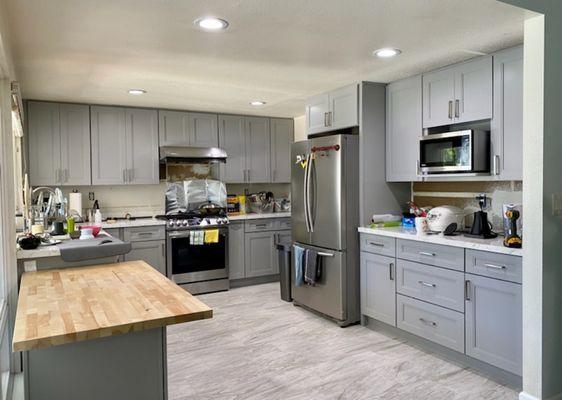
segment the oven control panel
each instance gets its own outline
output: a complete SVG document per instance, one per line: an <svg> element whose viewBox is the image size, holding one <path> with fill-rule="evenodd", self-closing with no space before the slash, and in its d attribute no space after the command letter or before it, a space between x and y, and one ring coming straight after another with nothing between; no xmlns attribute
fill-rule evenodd
<svg viewBox="0 0 562 400"><path fill-rule="evenodd" d="M218 226L227 225L229 222L227 217L208 217L204 218L174 219L168 220L166 225L168 229L178 230L179 229L188 229L197 227L214 226Z"/></svg>

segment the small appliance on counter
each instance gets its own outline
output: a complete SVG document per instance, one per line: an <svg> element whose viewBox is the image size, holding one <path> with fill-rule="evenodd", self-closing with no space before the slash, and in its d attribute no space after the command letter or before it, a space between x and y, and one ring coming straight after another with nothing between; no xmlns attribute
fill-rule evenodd
<svg viewBox="0 0 562 400"><path fill-rule="evenodd" d="M428 212L428 217L427 221L429 230L433 232L445 232L449 226L456 223L456 231L464 229L464 222L465 214L464 210L454 206L450 206L446 205L433 208Z"/></svg>
<svg viewBox="0 0 562 400"><path fill-rule="evenodd" d="M484 211L484 209L487 205L487 196L484 194L476 197L479 203L480 211L474 212L473 223L469 233L465 233L465 236L486 239L490 239L495 238L499 235L492 231L492 224L489 222L487 212Z"/></svg>
<svg viewBox="0 0 562 400"><path fill-rule="evenodd" d="M504 246L514 248L522 248L522 206L515 204L504 204L502 208L503 212L504 232L505 237L504 240Z"/></svg>

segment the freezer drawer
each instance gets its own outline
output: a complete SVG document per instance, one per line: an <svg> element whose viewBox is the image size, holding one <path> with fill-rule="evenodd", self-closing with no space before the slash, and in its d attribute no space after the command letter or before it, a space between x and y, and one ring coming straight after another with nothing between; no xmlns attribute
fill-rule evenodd
<svg viewBox="0 0 562 400"><path fill-rule="evenodd" d="M347 318L345 301L346 295L346 276L345 253L343 252L314 248L314 249L323 253L330 254L330 256L322 256L322 275L320 281L314 286L310 286L306 284L299 286L295 286L295 268L292 268L292 282L293 298L296 302L321 313L338 320L344 320ZM304 248L312 248L312 247L296 244Z"/></svg>

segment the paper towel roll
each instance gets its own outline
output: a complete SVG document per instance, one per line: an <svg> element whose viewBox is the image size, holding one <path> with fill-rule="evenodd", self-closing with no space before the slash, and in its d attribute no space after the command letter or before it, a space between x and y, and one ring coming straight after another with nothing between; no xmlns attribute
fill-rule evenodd
<svg viewBox="0 0 562 400"><path fill-rule="evenodd" d="M83 212L82 207L82 194L80 193L70 193L69 196L69 210L72 211L76 211L81 217Z"/></svg>

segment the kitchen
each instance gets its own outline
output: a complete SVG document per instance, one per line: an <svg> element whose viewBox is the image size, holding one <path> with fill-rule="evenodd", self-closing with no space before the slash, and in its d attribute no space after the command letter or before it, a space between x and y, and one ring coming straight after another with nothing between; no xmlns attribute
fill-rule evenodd
<svg viewBox="0 0 562 400"><path fill-rule="evenodd" d="M357 49L369 47L367 60L345 53L353 79L319 73L320 83L300 88L295 77L313 77L311 70L283 72L271 87L275 69L250 68L227 48L262 30L236 15L258 9L235 10L224 4L187 10L178 5L150 9L160 17L174 20L166 35L180 32L208 49L223 48L225 56L207 54L189 65L185 80L177 70L157 84L141 77L156 66L133 65L131 52L113 65L101 61L89 72L70 41L55 45L61 32L29 15L27 6L8 1L9 17L37 27L29 32L12 22L8 36L13 45L19 82L10 86L15 132L13 142L13 203L17 222L5 225L19 230L9 298L8 338L12 387L26 398L41 398L41 393L64 399L56 377L39 367L63 356L69 363L68 374L85 375L83 353L99 345L98 370L111 360L111 347L126 339L137 356L143 348L160 349L149 371L159 382L139 386L135 398L157 386L158 397L168 398L273 398L307 396L311 398L397 396L408 399L417 390L480 398L513 398L525 387L523 300L525 253L523 169L524 28L525 12L498 2L484 0L463 7L466 17L443 28L460 45L439 44L439 33L425 33L426 47L442 49L430 56L417 50L416 34L406 33L389 40L394 30L386 24L376 29L387 39L375 41L356 31ZM51 301L33 296L36 284L57 286L58 279L106 280L123 271L131 285L144 275L155 291L173 293L174 300L192 307L163 311L158 326L121 320L106 342L103 324L91 329L27 335L35 329L29 322L37 308L14 305ZM86 384L90 396L115 396L139 378L131 361L102 392L102 375L92 374ZM83 45L110 39L98 29L110 12L106 25L114 27L127 2L115 2L84 27ZM75 64L76 74L65 77L42 62L47 56ZM116 41L157 48L163 43L144 30L138 37ZM289 383L299 376L312 377L310 367L316 365L325 377L298 389ZM274 56L275 51L258 47L246 50L245 58ZM406 1L421 36L423 11ZM330 15L360 18L333 2ZM71 13L94 11L84 3L76 6L60 5ZM232 72L208 60L233 59ZM383 377L390 385L371 388L364 382ZM189 16L189 27L172 16L180 11ZM180 53L182 59L196 53L188 42ZM150 11L139 7L137 19L150 21ZM119 51L119 44L109 44L100 57ZM126 293L132 289L120 280L110 283ZM335 371L348 366L350 375L338 380ZM414 385L400 381L411 373L419 377ZM388 10L394 18L403 17L397 4ZM40 9L56 21L56 11L42 5ZM397 379L386 376L382 366L398 372ZM373 15L375 9L361 4L364 15ZM208 375L212 370L220 371L224 382ZM316 334L319 347L306 354ZM405 376L400 373L401 362L411 366ZM225 19L200 19L211 12ZM335 351L329 357L321 350L329 345ZM71 294L64 294L70 308L74 307ZM58 341L61 336L74 337L71 343ZM274 14L270 3L261 12ZM359 350L371 347L372 357ZM455 10L451 4L440 18ZM431 390L441 373L445 378ZM484 19L483 8L493 8ZM274 35L278 45L287 40ZM394 353L383 350L396 344Z"/></svg>

